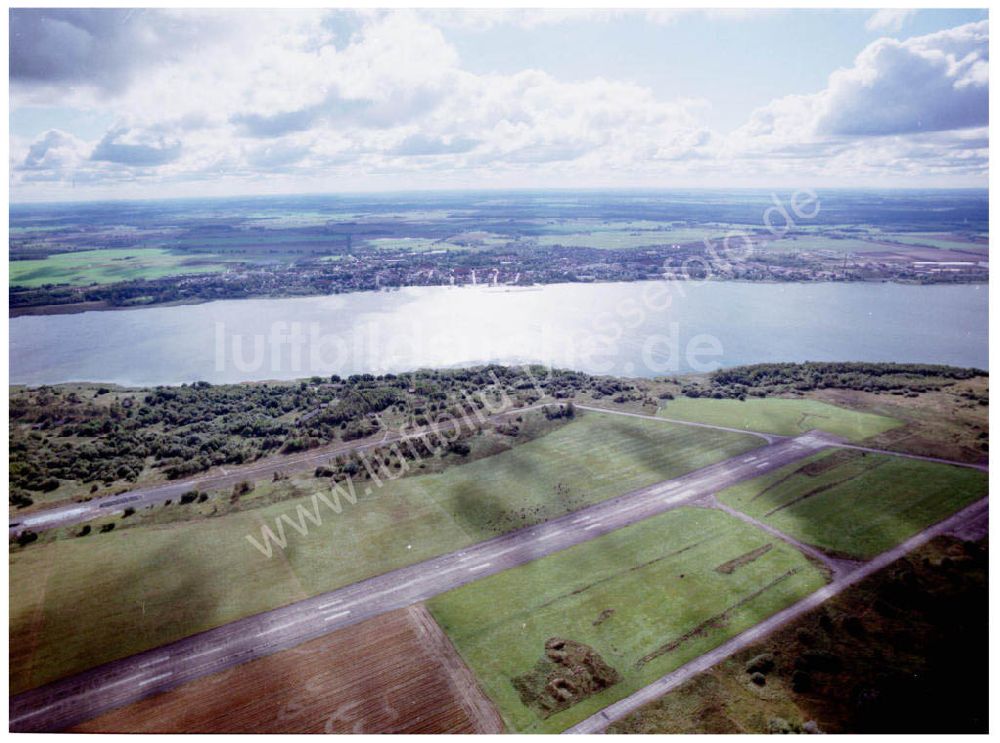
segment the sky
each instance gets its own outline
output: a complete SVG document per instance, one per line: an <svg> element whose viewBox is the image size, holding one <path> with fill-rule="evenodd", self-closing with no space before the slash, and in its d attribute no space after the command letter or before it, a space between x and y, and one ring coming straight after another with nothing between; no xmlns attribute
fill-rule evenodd
<svg viewBox="0 0 1000 743"><path fill-rule="evenodd" d="M988 181L988 23L986 10L654 10L636 11L500 10L460 11L16 9L10 11L10 184L12 201L486 188L983 187Z"/></svg>

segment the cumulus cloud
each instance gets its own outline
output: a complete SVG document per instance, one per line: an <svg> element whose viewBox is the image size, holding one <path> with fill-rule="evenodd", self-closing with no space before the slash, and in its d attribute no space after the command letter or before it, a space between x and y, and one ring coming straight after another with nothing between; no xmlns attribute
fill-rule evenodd
<svg viewBox="0 0 1000 743"><path fill-rule="evenodd" d="M988 22L982 21L903 41L883 37L869 45L856 57L852 67L838 70L831 74L826 88L815 94L782 97L754 112L740 133L749 139L765 137L792 142L819 136L882 136L953 130L987 125L988 121Z"/></svg>
<svg viewBox="0 0 1000 743"><path fill-rule="evenodd" d="M12 12L11 105L51 103L114 116L116 125L87 142L66 131L50 130L27 142L12 142L12 186L31 180L120 183L196 182L226 184L243 179L269 183L356 183L359 177L433 174L473 183L529 182L583 183L595 178L669 182L681 177L767 177L769 173L851 174L928 172L985 173L987 152L988 28L985 22L900 41L884 37L868 45L849 68L834 71L824 89L811 94L781 97L754 111L745 124L729 134L706 128L707 100L665 99L635 82L597 77L569 81L533 68L504 74L469 71L434 19L451 11L333 11L224 13L26 10ZM504 18L527 27L557 21L558 12L536 22L526 10ZM599 20L588 11L580 19Z"/></svg>
<svg viewBox="0 0 1000 743"><path fill-rule="evenodd" d="M181 153L181 143L177 140L169 141L162 136L158 136L124 127L109 130L94 149L90 157L93 161L102 161L140 167L153 167L163 165L177 160Z"/></svg>
<svg viewBox="0 0 1000 743"><path fill-rule="evenodd" d="M13 83L55 84L68 83L85 84L107 89L119 89L131 80L137 69L171 61L197 43L211 38L221 28L208 17L193 18L158 10L112 9L22 9L10 10L10 78Z"/></svg>
<svg viewBox="0 0 1000 743"><path fill-rule="evenodd" d="M45 132L38 139L31 143L19 165L21 169L37 171L62 171L75 166L82 160L86 144L71 134L60 130L53 129Z"/></svg>
<svg viewBox="0 0 1000 743"><path fill-rule="evenodd" d="M984 125L988 122L988 24L984 21L901 42L885 37L868 46L857 58L852 68L834 72L825 93L817 128L824 133L850 135L876 135L948 130Z"/></svg>

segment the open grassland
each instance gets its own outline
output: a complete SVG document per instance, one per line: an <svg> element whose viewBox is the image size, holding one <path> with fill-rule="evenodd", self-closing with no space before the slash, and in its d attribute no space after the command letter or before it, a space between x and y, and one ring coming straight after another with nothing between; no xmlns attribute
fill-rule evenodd
<svg viewBox="0 0 1000 743"><path fill-rule="evenodd" d="M719 511L682 507L520 567L486 578L432 599L428 606L499 709L510 731L556 733L654 680L822 586L825 576L797 550ZM545 718L526 705L512 681L531 671L544 654L547 640L555 637L586 644L621 675L621 681Z"/></svg>
<svg viewBox="0 0 1000 743"><path fill-rule="evenodd" d="M659 412L664 417L789 436L794 436L812 429L819 429L852 441L860 441L885 432L902 425L901 421L885 416L851 410L811 399L751 398L743 400L680 397L667 403Z"/></svg>
<svg viewBox="0 0 1000 743"><path fill-rule="evenodd" d="M139 279L153 279L173 275L224 271L224 265L208 254L194 258L169 252L159 248L142 248L138 249L107 249L82 251L52 255L44 259L10 261L10 286L37 287L49 284L65 284L81 286Z"/></svg>
<svg viewBox="0 0 1000 743"><path fill-rule="evenodd" d="M608 733L674 734L707 733L713 734L799 732L817 725L820 732L837 734L860 733L986 733L988 726L988 667L983 649L988 645L988 558L986 546L941 536L915 552L849 589L761 642L734 655L610 727Z"/></svg>
<svg viewBox="0 0 1000 743"><path fill-rule="evenodd" d="M721 501L802 541L835 553L857 558L871 558L986 495L988 486L988 474L972 469L854 451L838 451L813 457L804 463L793 464L759 478L732 486L718 494Z"/></svg>
<svg viewBox="0 0 1000 743"><path fill-rule="evenodd" d="M190 682L168 692L114 710L73 728L71 732L96 733L378 734L479 733L503 733L503 722L447 639L421 604L375 617L287 650Z"/></svg>
<svg viewBox="0 0 1000 743"><path fill-rule="evenodd" d="M308 488L328 487L328 479L302 482L303 497L246 510L179 523L134 526L86 536L13 547L10 557L11 687L16 692L234 620L466 546L692 470L759 446L755 437L686 428L654 421L587 414L548 435L488 458L433 474L388 481L380 488L358 484L356 506L344 501L341 515L324 510L322 526L309 525L306 538L282 521L289 544L268 560L247 541L247 534L262 542L261 526L273 528L283 513L303 525L296 507L314 508ZM124 528L126 519L108 517Z"/></svg>

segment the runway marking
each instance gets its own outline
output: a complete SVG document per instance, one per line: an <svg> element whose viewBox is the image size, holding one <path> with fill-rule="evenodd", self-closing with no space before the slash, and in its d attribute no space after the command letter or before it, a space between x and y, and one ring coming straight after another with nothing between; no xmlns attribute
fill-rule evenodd
<svg viewBox="0 0 1000 743"><path fill-rule="evenodd" d="M555 531L540 536L536 538L540 541L543 540L547 540L561 535L563 532L559 531Z"/></svg>
<svg viewBox="0 0 1000 743"><path fill-rule="evenodd" d="M189 655L184 658L186 660L191 660L211 654L216 653L223 649L226 645L220 645L198 653L191 655Z"/></svg>
<svg viewBox="0 0 1000 743"><path fill-rule="evenodd" d="M316 610L321 610L343 603L345 599L341 598L330 602L316 606Z"/></svg>
<svg viewBox="0 0 1000 743"><path fill-rule="evenodd" d="M346 616L351 614L351 610L345 610L329 616L324 617L324 621L330 621L341 617Z"/></svg>
<svg viewBox="0 0 1000 743"><path fill-rule="evenodd" d="M165 655L165 656L148 661L139 665L140 668L144 668L155 665L165 662L170 659L170 655Z"/></svg>
<svg viewBox="0 0 1000 743"><path fill-rule="evenodd" d="M269 628L265 630L258 633L258 636L272 633L291 626L299 623L302 621L302 617L294 620L278 625Z"/></svg>
<svg viewBox="0 0 1000 743"><path fill-rule="evenodd" d="M586 516L585 516L577 518L571 521L572 524L576 524L581 523L590 519L590 515Z"/></svg>
<svg viewBox="0 0 1000 743"><path fill-rule="evenodd" d="M93 687L74 696L77 697L86 696L96 691L103 691L127 683L131 683L144 674L140 673L121 679L117 681ZM53 709L74 698L74 697L66 697L41 708L40 708L14 718L18 721L28 719ZM138 682L135 686L142 686L173 675L172 671L148 678L148 679Z"/></svg>
<svg viewBox="0 0 1000 743"><path fill-rule="evenodd" d="M481 570L491 566L492 564L491 562L487 562L476 566L470 567L468 570L471 572L473 572Z"/></svg>
<svg viewBox="0 0 1000 743"><path fill-rule="evenodd" d="M755 466L755 469L760 469L769 465L769 462L765 461Z"/></svg>
<svg viewBox="0 0 1000 743"><path fill-rule="evenodd" d="M596 522L594 523L589 525L583 528L585 529L583 530L587 530L595 528L601 526L601 522Z"/></svg>
<svg viewBox="0 0 1000 743"><path fill-rule="evenodd" d="M751 456L746 458L743 461L747 463L757 460L757 456Z"/></svg>

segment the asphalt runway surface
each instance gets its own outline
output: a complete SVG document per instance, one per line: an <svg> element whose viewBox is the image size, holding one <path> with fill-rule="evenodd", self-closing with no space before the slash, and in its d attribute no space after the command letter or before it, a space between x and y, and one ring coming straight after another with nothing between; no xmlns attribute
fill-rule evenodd
<svg viewBox="0 0 1000 743"><path fill-rule="evenodd" d="M283 650L357 622L422 601L461 585L532 561L672 509L689 504L743 480L754 478L803 458L831 445L830 440L817 431L791 439L784 439L679 477L619 496L534 527L527 528L299 602L241 620L30 690L10 699L10 730L18 732L58 731L115 708L239 664Z"/></svg>

